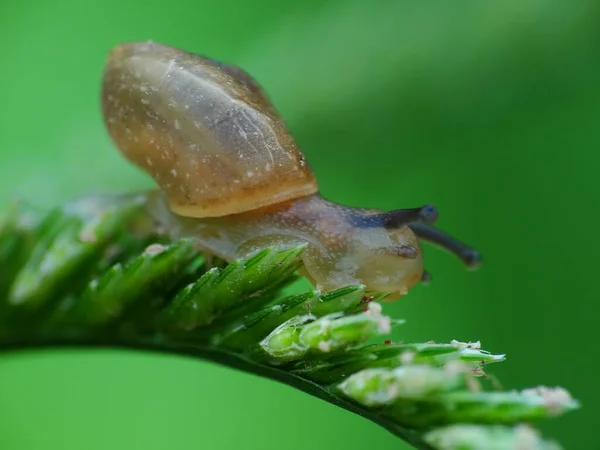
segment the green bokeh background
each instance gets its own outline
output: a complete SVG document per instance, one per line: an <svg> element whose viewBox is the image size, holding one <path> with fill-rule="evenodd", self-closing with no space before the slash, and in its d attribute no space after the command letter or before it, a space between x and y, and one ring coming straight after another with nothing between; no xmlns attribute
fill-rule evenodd
<svg viewBox="0 0 600 450"><path fill-rule="evenodd" d="M600 5L597 0L468 2L234 0L26 1L0 4L0 200L7 202L16 195L46 207L89 192L122 192L152 185L149 179L119 157L105 133L99 110L99 84L105 57L112 46L122 41L151 39L243 66L265 86L316 171L324 195L341 203L387 209L433 203L440 209L440 226L481 249L486 261L481 272L467 273L452 257L427 247L427 266L435 278L432 286L415 288L403 301L384 307L391 314L408 320L394 335L394 340L481 340L487 350L508 355L507 363L489 368L507 388L563 384L582 401L585 409L541 426L549 436L558 438L567 449L590 448L588 438L597 422L594 409L600 398L597 382L597 259L600 247L593 233L600 190ZM384 430L353 415L288 387L211 364L182 358L127 352L89 350L0 355L0 449L281 449L399 449L405 446Z"/></svg>

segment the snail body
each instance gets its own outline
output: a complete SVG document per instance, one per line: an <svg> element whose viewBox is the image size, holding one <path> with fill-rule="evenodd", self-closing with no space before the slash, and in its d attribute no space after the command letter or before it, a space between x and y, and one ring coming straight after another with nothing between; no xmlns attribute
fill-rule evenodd
<svg viewBox="0 0 600 450"><path fill-rule="evenodd" d="M286 247L302 244L308 244L302 255L304 274L320 289L325 291L343 286L368 282L369 290L402 294L421 279L423 261L418 241L415 236L407 227L388 231L384 230L383 225L371 221L375 212L344 207L329 201L317 194L259 209L234 215L215 218L184 218L173 215L163 194L156 193L149 203L153 215L161 226L175 237L195 237L201 247L226 260L247 256L266 247Z"/></svg>
<svg viewBox="0 0 600 450"><path fill-rule="evenodd" d="M174 238L193 237L202 249L226 260L247 256L264 248L306 244L307 248L302 254L304 274L320 289L328 290L347 285L362 283L370 290L402 295L422 279L424 272L419 237L445 247L454 252L469 265L475 265L480 259L475 251L428 225L437 219L437 212L430 206L386 212L340 205L323 198L318 191L318 184L310 167L274 108L259 85L241 69L162 45L148 42L123 44L115 48L109 56L103 79L102 102L105 122L111 138L124 156L150 174L161 189L147 194L148 210L159 226Z"/></svg>

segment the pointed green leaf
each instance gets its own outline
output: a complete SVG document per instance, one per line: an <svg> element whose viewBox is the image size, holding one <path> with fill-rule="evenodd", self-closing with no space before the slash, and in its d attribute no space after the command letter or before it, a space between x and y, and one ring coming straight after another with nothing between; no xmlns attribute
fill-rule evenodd
<svg viewBox="0 0 600 450"><path fill-rule="evenodd" d="M215 268L205 274L187 290L184 295L178 295L165 311L165 322L170 329L191 330L210 323L222 312L239 305L272 286L280 283L281 278L286 278L294 272L300 265L298 257L305 250L305 245L281 250L267 249L248 259L234 261L223 269Z"/></svg>

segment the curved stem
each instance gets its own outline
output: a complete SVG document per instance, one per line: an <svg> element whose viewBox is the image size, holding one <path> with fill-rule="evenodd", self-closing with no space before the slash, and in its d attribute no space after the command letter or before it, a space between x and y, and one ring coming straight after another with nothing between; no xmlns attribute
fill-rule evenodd
<svg viewBox="0 0 600 450"><path fill-rule="evenodd" d="M58 337L31 338L21 337L14 340L6 340L0 341L0 351L15 351L39 350L51 348L106 348L138 350L189 356L221 364L229 367L273 380L290 386L363 417L382 427L419 450L432 450L434 449L422 440L420 432L402 427L390 420L332 393L328 388L296 375L271 366L260 364L248 358L241 354L210 346L183 341L167 341L158 334L152 337L144 338L87 337L80 339L73 339Z"/></svg>

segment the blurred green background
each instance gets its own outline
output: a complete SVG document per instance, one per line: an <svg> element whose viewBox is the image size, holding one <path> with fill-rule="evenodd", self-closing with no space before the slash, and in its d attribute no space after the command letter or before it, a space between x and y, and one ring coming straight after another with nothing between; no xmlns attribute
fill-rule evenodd
<svg viewBox="0 0 600 450"><path fill-rule="evenodd" d="M541 426L548 435L559 439L567 449L589 448L588 434L597 421L592 406L599 401L595 337L598 313L595 269L600 246L592 231L600 187L600 4L597 0L577 1L505 0L501 2L316 1L236 0L41 1L3 2L0 8L0 199L4 202L17 195L45 207L88 193L127 191L153 185L150 180L120 158L106 135L99 111L99 84L105 57L112 46L123 41L150 39L241 65L264 85L314 167L325 196L345 204L387 209L433 203L440 209L440 226L483 251L484 269L471 274L449 255L426 247L427 266L434 276L433 285L417 288L401 302L385 306L388 313L408 319L393 337L397 340L480 340L488 351L508 354L508 362L489 368L507 388L564 384L582 402L585 409ZM129 352L88 350L0 355L0 449L172 449L397 449L406 447L386 431L353 415L288 387L211 364L181 358Z"/></svg>

